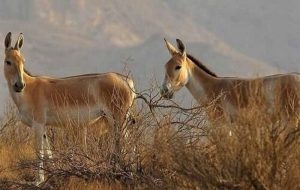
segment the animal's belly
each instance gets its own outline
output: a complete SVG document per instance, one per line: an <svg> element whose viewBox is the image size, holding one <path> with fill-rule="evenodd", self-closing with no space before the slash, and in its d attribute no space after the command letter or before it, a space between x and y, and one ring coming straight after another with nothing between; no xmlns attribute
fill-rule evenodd
<svg viewBox="0 0 300 190"><path fill-rule="evenodd" d="M49 110L47 111L46 118L46 124L49 125L55 125L82 124L89 124L94 122L99 119L105 115L104 111L97 106L97 107L70 108L61 109Z"/></svg>

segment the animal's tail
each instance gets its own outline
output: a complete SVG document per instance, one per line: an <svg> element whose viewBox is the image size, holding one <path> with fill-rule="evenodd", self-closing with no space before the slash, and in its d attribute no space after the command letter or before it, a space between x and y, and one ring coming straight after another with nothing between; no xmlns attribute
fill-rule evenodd
<svg viewBox="0 0 300 190"><path fill-rule="evenodd" d="M137 95L135 88L134 83L132 79L127 78L127 80L126 80L128 84L132 94L132 100L133 102L136 97Z"/></svg>
<svg viewBox="0 0 300 190"><path fill-rule="evenodd" d="M137 95L137 93L135 89L134 81L132 79L128 78L127 77L126 81L130 89L132 95L131 98L131 104L128 110L127 115L128 116L126 116L129 122L133 124L137 123L136 122L134 115L131 110L132 110L132 108L134 104L134 100L136 99Z"/></svg>

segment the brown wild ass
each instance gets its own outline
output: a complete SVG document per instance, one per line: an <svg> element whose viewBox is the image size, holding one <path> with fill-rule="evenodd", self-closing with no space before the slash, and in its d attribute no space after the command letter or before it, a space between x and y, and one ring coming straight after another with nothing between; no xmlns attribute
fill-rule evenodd
<svg viewBox="0 0 300 190"><path fill-rule="evenodd" d="M296 116L299 112L300 82L300 74L296 73L282 74L268 76L250 79L230 77L218 77L204 66L190 59L194 59L189 54L187 56L184 44L178 39L177 40L178 46L180 50L179 52L172 44L165 40L166 45L171 55L171 59L165 64L165 77L161 89L161 94L164 98L171 99L174 93L175 92L186 86L194 98L201 104L206 105L214 101L215 101L215 105L213 111L209 111L208 115L209 119L214 119L222 115L224 115L227 121L232 122L236 119L238 114L241 109L247 109L247 106L255 103L261 105L261 109L269 114L274 114L278 112L278 110L287 117L292 115Z"/></svg>
<svg viewBox="0 0 300 190"><path fill-rule="evenodd" d="M63 78L53 78L41 76L31 76L24 68L25 60L20 50L23 44L23 35L20 34L14 47L11 46L11 32L9 32L5 39L5 49L4 72L7 82L10 94L19 111L20 116L23 123L33 128L35 133L35 143L36 149L40 157L43 158L45 153L52 158L52 153L47 138L45 130L45 126L50 125L60 125L66 123L72 118L80 124L90 124L95 122L103 117L105 117L111 127L114 127L115 138L116 142L116 150L118 147L120 128L124 123L135 98L134 87L133 81L127 77L117 73L106 73L88 74ZM44 181L43 160L40 160L38 175L36 182L38 184Z"/></svg>

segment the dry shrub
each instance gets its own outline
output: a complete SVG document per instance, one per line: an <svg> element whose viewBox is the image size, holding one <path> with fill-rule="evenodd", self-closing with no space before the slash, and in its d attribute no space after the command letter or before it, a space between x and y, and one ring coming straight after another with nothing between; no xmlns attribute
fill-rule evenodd
<svg viewBox="0 0 300 190"><path fill-rule="evenodd" d="M152 91L147 91L139 98L135 111L136 124L128 123L122 131L120 142L121 146L121 154L117 162L114 158L114 138L113 130L108 129L106 134L102 131L106 124L101 122L88 128L87 151L82 145L82 126L71 125L58 128L48 128L48 134L51 142L54 155L53 159L45 159L45 169L48 180L39 187L35 187L26 181L34 181L33 172L37 170L37 161L32 146L32 136L29 128L11 122L10 118L15 118L14 114L2 119L2 126L9 125L1 130L0 149L0 187L7 189L161 189L295 189L300 188L300 142L297 116L278 115L277 120L272 119L276 117L261 111L261 107L254 105L239 111L239 116L235 123L228 123L221 119L208 123L206 119L206 111L211 110L204 107L183 108L171 101L163 101ZM233 136L228 136L231 129Z"/></svg>
<svg viewBox="0 0 300 190"><path fill-rule="evenodd" d="M285 110L292 107L285 107L275 100L275 104L273 113L267 113L261 104L251 104L238 110L236 119L234 123L228 123L223 118L213 121L207 139L206 144L201 144L202 148L192 147L188 150L185 146L179 147L177 146L173 149L176 153L175 170L182 180L178 184L181 188L206 189L296 189L300 188L300 137L299 139L300 131L298 123L298 114L295 108L293 113ZM228 135L230 130L233 136ZM287 102L293 102L292 100Z"/></svg>
<svg viewBox="0 0 300 190"><path fill-rule="evenodd" d="M29 127L22 125L18 120L17 116L17 112L11 103L7 105L6 111L1 119L0 124L0 189L15 189L17 183L21 181L28 180L32 180L33 176L33 170L31 169L20 170L22 163L27 160L32 160L35 156L34 151L32 145L32 134Z"/></svg>

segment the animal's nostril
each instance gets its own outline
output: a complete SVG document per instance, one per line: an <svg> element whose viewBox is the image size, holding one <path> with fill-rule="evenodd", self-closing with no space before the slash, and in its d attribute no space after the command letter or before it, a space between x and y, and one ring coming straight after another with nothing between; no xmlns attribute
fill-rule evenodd
<svg viewBox="0 0 300 190"><path fill-rule="evenodd" d="M160 88L160 92L162 95L166 93L166 91L163 87L161 90Z"/></svg>
<svg viewBox="0 0 300 190"><path fill-rule="evenodd" d="M14 87L16 90L20 90L24 89L25 85L25 83L19 83L17 81L14 85Z"/></svg>

